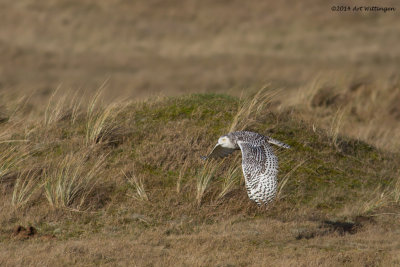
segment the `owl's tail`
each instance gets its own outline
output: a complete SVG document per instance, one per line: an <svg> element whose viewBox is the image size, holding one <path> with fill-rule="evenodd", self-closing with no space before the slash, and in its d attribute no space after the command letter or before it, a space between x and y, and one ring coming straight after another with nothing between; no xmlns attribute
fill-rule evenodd
<svg viewBox="0 0 400 267"><path fill-rule="evenodd" d="M268 143L270 143L278 146L281 147L288 149L292 148L288 145L282 142L272 138L268 138Z"/></svg>

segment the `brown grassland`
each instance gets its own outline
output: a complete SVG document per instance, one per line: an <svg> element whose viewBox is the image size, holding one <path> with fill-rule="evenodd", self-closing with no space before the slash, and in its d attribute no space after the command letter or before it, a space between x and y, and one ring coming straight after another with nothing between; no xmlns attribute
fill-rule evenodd
<svg viewBox="0 0 400 267"><path fill-rule="evenodd" d="M1 30L0 35L0 229L0 266L395 266L400 265L400 85L398 69L400 61L400 26L398 13L336 13L329 11L333 1L304 1L300 3L257 1L128 1L121 0L71 1L5 0L0 3ZM279 159L279 188L276 200L267 207L259 207L247 198L238 152L223 160L202 161L199 157L210 151L220 135L231 131L244 129L260 132L291 145L291 150L274 147ZM380 5L397 7L396 1L386 1ZM359 0L359 5L371 3Z"/></svg>

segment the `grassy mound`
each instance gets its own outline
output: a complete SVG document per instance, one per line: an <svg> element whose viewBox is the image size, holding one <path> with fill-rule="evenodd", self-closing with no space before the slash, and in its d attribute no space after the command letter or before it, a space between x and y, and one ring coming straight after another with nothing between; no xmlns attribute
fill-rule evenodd
<svg viewBox="0 0 400 267"><path fill-rule="evenodd" d="M0 167L2 198L0 241L9 241L11 229L17 225L31 225L42 235L62 240L84 239L99 233L103 236L142 235L158 232L163 237L198 234L206 228L229 221L255 223L259 220L276 220L280 222L338 220L354 222L361 216L369 215L381 209L395 208L399 203L400 187L396 171L400 156L381 151L363 142L336 135L332 135L301 120L294 110L274 111L270 102L271 92L262 90L252 98L243 100L225 95L205 94L155 100L138 103L122 103L100 106L96 97L86 110L63 102L50 103L44 115L45 119L34 119L21 128L21 117L12 114L0 125L2 140L0 144L2 153ZM261 133L290 144L292 149L286 150L275 147L280 163L278 200L267 207L259 207L247 198L240 164L241 160L239 152L223 160L202 161L199 157L211 151L219 136L233 130L245 129Z"/></svg>

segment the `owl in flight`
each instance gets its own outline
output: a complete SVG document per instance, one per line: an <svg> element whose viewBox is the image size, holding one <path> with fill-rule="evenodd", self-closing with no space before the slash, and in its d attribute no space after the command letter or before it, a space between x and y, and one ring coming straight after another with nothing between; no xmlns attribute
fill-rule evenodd
<svg viewBox="0 0 400 267"><path fill-rule="evenodd" d="M277 189L278 159L274 154L270 143L285 148L290 148L290 146L277 140L271 138L254 132L244 131L236 131L220 137L217 144L208 156L203 156L202 159L226 157L234 151L240 149L242 153L242 168L245 179L245 182L249 198L254 201L259 205L268 203L272 201L276 195Z"/></svg>

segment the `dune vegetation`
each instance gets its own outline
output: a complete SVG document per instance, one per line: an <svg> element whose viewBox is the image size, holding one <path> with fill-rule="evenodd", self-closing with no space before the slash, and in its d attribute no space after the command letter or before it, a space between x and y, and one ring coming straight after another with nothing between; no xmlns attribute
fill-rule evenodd
<svg viewBox="0 0 400 267"><path fill-rule="evenodd" d="M309 103L297 95L288 98L279 91L267 86L257 92L241 98L220 94L195 94L177 97L103 104L100 91L86 106L78 97L52 96L44 109L33 114L26 111L26 102L16 102L4 107L1 128L1 182L2 198L0 239L2 244L0 255L1 265L28 264L66 265L115 264L160 265L176 263L186 265L261 265L265 260L275 264L332 265L337 261L351 265L398 263L398 228L395 223L399 213L400 187L398 167L400 156L395 149L389 149L372 135L354 137L354 125L342 125L342 121L355 121L359 129L371 127L361 109L372 102L375 97L360 99L352 95L356 90L369 90L366 84L335 92L334 96L324 94L324 87L310 89ZM260 207L248 200L240 165L240 152L222 160L203 161L199 158L210 151L219 136L229 131L244 129L259 132L290 144L290 150L274 147L280 161L279 190L276 201L267 207Z"/></svg>
<svg viewBox="0 0 400 267"><path fill-rule="evenodd" d="M0 6L0 266L353 266L400 266L400 84L399 79L400 51L398 1L336 1L194 0L148 0L144 1L108 0L1 0ZM290 150L274 147L279 159L279 186L276 200L266 207L258 207L246 194L239 150L225 159L204 161L200 158L211 151L220 136L234 130L249 130L273 137L290 145ZM343 4L352 6L371 6L394 7L396 11L332 11L332 7Z"/></svg>

